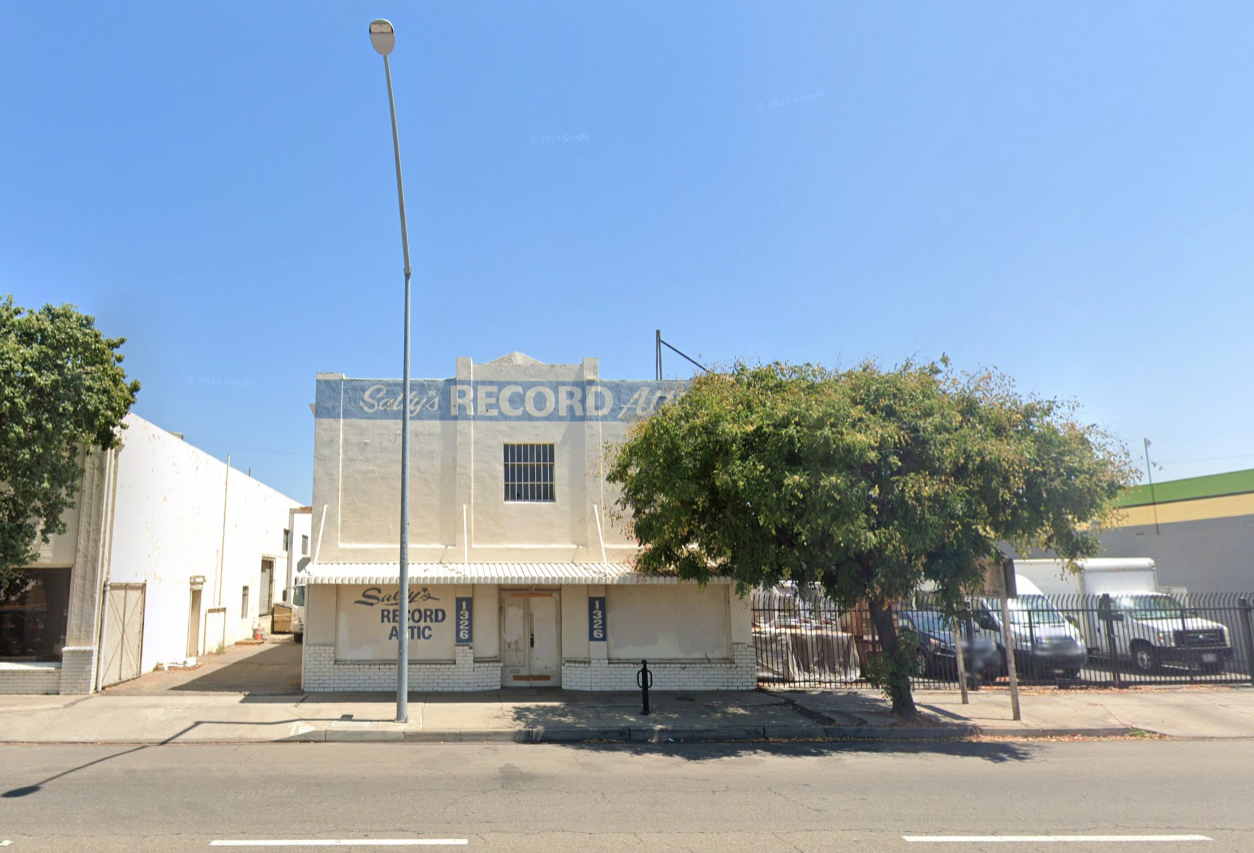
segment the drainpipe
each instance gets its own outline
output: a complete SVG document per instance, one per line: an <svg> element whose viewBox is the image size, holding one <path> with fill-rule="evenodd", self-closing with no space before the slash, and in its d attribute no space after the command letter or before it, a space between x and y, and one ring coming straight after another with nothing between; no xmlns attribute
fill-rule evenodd
<svg viewBox="0 0 1254 853"><path fill-rule="evenodd" d="M222 582L224 575L225 541L226 537L227 515L229 491L229 478L231 455L228 454L224 479L224 496L222 530L218 564L218 576L216 580L216 606L221 607Z"/></svg>
<svg viewBox="0 0 1254 853"><path fill-rule="evenodd" d="M597 529L603 564L607 562L603 536L598 506L594 503L593 507L596 520Z"/></svg>

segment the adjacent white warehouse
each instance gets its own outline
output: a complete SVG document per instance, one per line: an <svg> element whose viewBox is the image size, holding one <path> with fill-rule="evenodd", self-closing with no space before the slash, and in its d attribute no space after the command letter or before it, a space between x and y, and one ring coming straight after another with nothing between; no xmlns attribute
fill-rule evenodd
<svg viewBox="0 0 1254 853"><path fill-rule="evenodd" d="M459 357L451 380L411 380L411 583L408 607L398 606L399 484L402 391L400 380L353 379L331 372L317 375L313 517L314 553L309 567L303 665L303 687L310 691L386 690L395 688L397 643L401 629L410 633L409 682L412 690L479 690L515 686L555 686L584 690L632 690L641 659L648 659L658 689L751 689L757 684L748 605L727 582L712 582L703 588L669 576L640 574L630 564L639 547L611 511L617 494L605 479L608 448L624 440L631 424L684 391L683 382L601 381L595 357L578 364L547 365L516 352L484 365Z"/></svg>
<svg viewBox="0 0 1254 853"><path fill-rule="evenodd" d="M29 581L20 596L0 603L0 693L87 693L153 669L160 662L180 661L215 651L247 637L286 587L292 519L300 504L132 413L126 417L120 448L87 456L77 506L66 515L67 532L41 548L36 563L24 570Z"/></svg>

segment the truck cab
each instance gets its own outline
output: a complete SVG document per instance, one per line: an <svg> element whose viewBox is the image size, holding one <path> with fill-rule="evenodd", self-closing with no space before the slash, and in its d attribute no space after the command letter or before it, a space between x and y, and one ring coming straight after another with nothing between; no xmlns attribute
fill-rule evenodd
<svg viewBox="0 0 1254 853"><path fill-rule="evenodd" d="M1227 627L1221 624L1193 616L1175 597L1159 592L1109 593L1110 611L1109 630L1104 626L1093 626L1090 631L1103 653L1130 659L1137 670L1144 673L1158 672L1164 665L1181 665L1211 673L1222 671L1231 660L1233 652Z"/></svg>
<svg viewBox="0 0 1254 853"><path fill-rule="evenodd" d="M293 579L291 608L292 612L291 629L295 642L299 644L303 642L304 625L306 613L307 575L299 572Z"/></svg>

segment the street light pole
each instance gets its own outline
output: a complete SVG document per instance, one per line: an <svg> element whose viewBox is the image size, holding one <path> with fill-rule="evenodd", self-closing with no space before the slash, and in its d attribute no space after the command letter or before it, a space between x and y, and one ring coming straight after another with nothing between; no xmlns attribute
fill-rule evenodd
<svg viewBox="0 0 1254 853"><path fill-rule="evenodd" d="M1153 508L1156 532L1156 536L1159 535L1159 525L1157 513L1156 496L1152 475L1152 469L1148 449L1151 444L1149 439L1145 437L1144 442L1145 457L1147 468L1147 475L1151 492L1151 501Z"/></svg>
<svg viewBox="0 0 1254 853"><path fill-rule="evenodd" d="M409 517L410 361L411 339L411 268L407 234L405 207L396 114L388 56L395 45L395 32L392 24L383 18L370 22L370 39L375 50L384 57L393 138L404 263L404 337L402 414L399 582L400 628L398 636L396 723L408 723L408 670L407 665L409 642Z"/></svg>

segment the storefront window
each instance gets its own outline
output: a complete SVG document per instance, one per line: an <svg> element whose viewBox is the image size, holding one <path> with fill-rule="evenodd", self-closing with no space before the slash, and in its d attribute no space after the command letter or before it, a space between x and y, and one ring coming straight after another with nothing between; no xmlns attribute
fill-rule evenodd
<svg viewBox="0 0 1254 853"><path fill-rule="evenodd" d="M0 660L60 661L67 627L70 569L30 569L22 571L22 579L8 596L0 596Z"/></svg>

